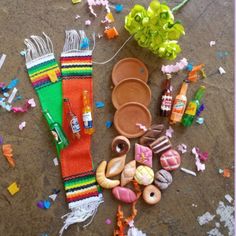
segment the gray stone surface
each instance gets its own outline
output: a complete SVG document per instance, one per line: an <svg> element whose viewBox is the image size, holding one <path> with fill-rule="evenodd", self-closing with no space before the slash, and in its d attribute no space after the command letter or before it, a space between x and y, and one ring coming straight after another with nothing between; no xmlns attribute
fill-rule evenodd
<svg viewBox="0 0 236 236"><path fill-rule="evenodd" d="M55 167L52 160L57 155L49 132L41 112L37 97L30 83L26 72L24 59L18 53L24 48L23 39L33 34L47 33L52 38L57 58L62 50L66 28L85 29L89 32L102 33L103 29L100 24L100 20L104 14L98 8L99 18L95 19L89 15L85 0L81 4L72 5L70 0L37 0L6 1L0 0L0 53L8 54L6 61L0 72L0 81L8 82L18 73L20 94L25 98L34 97L38 105L35 109L25 114L13 114L0 110L0 134L4 139L4 143L9 143L13 145L16 168L10 170L4 158L0 153L0 213L0 235L9 236L36 236L46 233L51 236L57 235L62 225L60 217L69 211L65 202L63 187L59 168ZM233 195L233 176L227 180L217 173L219 168L232 167L234 154L233 143L234 126L233 103L234 94L233 65L234 56L233 27L233 1L209 0L191 1L176 14L176 18L182 21L186 29L186 35L180 41L183 50L178 59L185 57L195 64L205 63L208 78L190 86L188 93L188 98L192 97L198 86L202 84L208 88L205 97L206 110L203 114L206 123L201 126L195 124L187 129L177 125L172 140L174 145L185 143L190 151L193 146L198 146L201 150L209 152L209 159L206 164L206 171L195 177L186 174L178 170L173 173L173 184L162 194L162 200L155 206L148 206L140 199L138 205L138 215L135 220L135 225L149 236L203 236L214 227L214 223L202 226L198 224L197 217L208 211L214 214L219 201L224 199L225 194ZM161 91L160 87L163 76L160 71L161 65L168 62L157 58L148 51L138 46L132 39L111 63L102 66L94 65L94 101L103 100L106 105L104 109L95 110L95 122L96 132L93 137L92 146L93 158L95 167L102 159L109 160L112 156L110 148L111 141L117 134L114 128L105 129L105 121L113 117L115 110L111 102L111 71L114 63L125 57L136 57L145 62L149 70L149 82L152 92L152 101L150 107L154 122L161 122L158 109ZM85 230L78 232L78 228L75 224L65 232L64 236L105 236L112 235L118 202L113 199L110 191L104 191L105 203L100 207L92 224ZM135 3L142 3L148 5L148 1L141 0L135 1L116 0L125 5L125 10L119 14L114 14L116 20L115 25L121 35L116 39L109 41L103 38L97 41L95 51L93 55L95 61L102 61L111 57L129 36L124 27L124 17ZM63 191L50 209L46 211L37 208L36 204L38 200L45 198L50 194L53 188L59 188ZM15 180L20 184L22 190L12 198L6 190L7 186ZM194 157L188 152L182 157L182 166L194 170ZM180 72L173 80L174 94L178 91L185 74ZM230 54L223 59L217 58L216 51L226 51ZM23 120L27 121L27 126L21 133L18 129L18 124ZM222 77L217 70L220 65L227 71ZM85 27L84 22L88 18L94 23L89 27ZM220 231L223 235L228 235L227 229L221 226ZM216 40L216 47L208 47L211 40ZM104 224L107 217L113 221L111 225ZM180 1L168 1L170 6L174 6ZM82 17L78 20L74 20L76 13ZM158 164L155 158L154 165L156 171ZM127 157L132 160L132 152ZM124 211L129 215L129 207ZM193 202L198 207L192 207Z"/></svg>

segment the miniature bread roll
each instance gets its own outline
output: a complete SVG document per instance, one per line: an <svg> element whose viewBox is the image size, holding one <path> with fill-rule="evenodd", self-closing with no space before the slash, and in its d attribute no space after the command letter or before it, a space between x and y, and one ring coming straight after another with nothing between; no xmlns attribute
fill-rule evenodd
<svg viewBox="0 0 236 236"><path fill-rule="evenodd" d="M153 157L152 151L151 149L147 147L136 143L135 146L135 160L141 164L151 167L152 167L152 155Z"/></svg>
<svg viewBox="0 0 236 236"><path fill-rule="evenodd" d="M112 151L118 156L122 156L126 154L130 149L130 143L128 139L124 136L120 136L122 135L115 137L112 142Z"/></svg>
<svg viewBox="0 0 236 236"><path fill-rule="evenodd" d="M131 203L137 200L137 196L136 195L131 189L124 187L116 186L118 187L113 188L112 191L113 196L118 200L119 200L125 203Z"/></svg>
<svg viewBox="0 0 236 236"><path fill-rule="evenodd" d="M98 167L96 171L96 179L99 185L104 188L109 189L113 188L119 185L120 183L120 181L118 180L111 180L107 178L106 179L105 172L105 171L107 163L106 161L102 161Z"/></svg>
<svg viewBox="0 0 236 236"><path fill-rule="evenodd" d="M142 185L148 185L152 183L154 179L154 174L153 170L149 167L148 166L140 165L136 170L135 175L134 177L137 182Z"/></svg>
<svg viewBox="0 0 236 236"><path fill-rule="evenodd" d="M106 174L106 177L112 177L117 175L121 173L124 168L125 165L126 155L123 155L123 156L111 159L108 163Z"/></svg>
<svg viewBox="0 0 236 236"><path fill-rule="evenodd" d="M168 188L168 187L172 182L172 177L171 173L163 169L162 169L158 171L157 171L155 175L155 181L154 181L156 186L160 189L163 190Z"/></svg>
<svg viewBox="0 0 236 236"><path fill-rule="evenodd" d="M131 161L125 165L124 169L121 175L121 186L125 186L127 184L132 181L135 174L136 168L136 161L134 160L132 161Z"/></svg>
<svg viewBox="0 0 236 236"><path fill-rule="evenodd" d="M161 199L161 193L159 189L153 185L149 185L145 187L143 193L143 198L146 203L152 205L158 203Z"/></svg>
<svg viewBox="0 0 236 236"><path fill-rule="evenodd" d="M176 150L172 149L171 149L167 151L161 155L160 160L160 161L162 168L168 171L176 170L180 165L181 161L181 158L179 154Z"/></svg>

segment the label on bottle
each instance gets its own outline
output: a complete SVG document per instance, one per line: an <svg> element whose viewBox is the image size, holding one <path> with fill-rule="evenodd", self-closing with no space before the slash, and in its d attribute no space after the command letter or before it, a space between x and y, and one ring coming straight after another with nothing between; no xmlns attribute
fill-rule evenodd
<svg viewBox="0 0 236 236"><path fill-rule="evenodd" d="M70 122L70 125L73 133L77 133L80 132L80 126L78 120L76 116L73 116L73 117Z"/></svg>
<svg viewBox="0 0 236 236"><path fill-rule="evenodd" d="M54 139L57 143L57 144L61 144L62 142L61 138L60 137L57 129L55 128L54 127L51 131L52 135L53 135Z"/></svg>
<svg viewBox="0 0 236 236"><path fill-rule="evenodd" d="M197 104L195 102L191 101L190 101L185 112L185 114L192 115L190 116L195 116L196 114L197 108Z"/></svg>
<svg viewBox="0 0 236 236"><path fill-rule="evenodd" d="M165 111L169 111L171 110L172 100L172 96L163 95L162 97L161 110Z"/></svg>
<svg viewBox="0 0 236 236"><path fill-rule="evenodd" d="M85 112L87 113L83 113L83 118L84 128L87 129L94 127L93 126L93 124L91 112Z"/></svg>
<svg viewBox="0 0 236 236"><path fill-rule="evenodd" d="M186 101L181 100L179 99L175 99L175 101L173 107L172 113L174 113L183 114L184 112L184 110L186 105Z"/></svg>

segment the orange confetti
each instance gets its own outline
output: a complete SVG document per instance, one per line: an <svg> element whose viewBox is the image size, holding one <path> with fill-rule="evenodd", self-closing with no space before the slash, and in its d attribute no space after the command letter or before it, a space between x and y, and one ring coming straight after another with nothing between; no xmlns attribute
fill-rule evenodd
<svg viewBox="0 0 236 236"><path fill-rule="evenodd" d="M113 28L109 28L104 31L104 33L108 39L112 39L118 36L119 35L118 32L115 27L111 27Z"/></svg>
<svg viewBox="0 0 236 236"><path fill-rule="evenodd" d="M192 82L196 82L198 77L197 74L197 72L202 70L202 69L205 65L203 64L199 64L201 65L195 66L193 67L192 71L189 72L188 76L188 80Z"/></svg>
<svg viewBox="0 0 236 236"><path fill-rule="evenodd" d="M13 167L14 169L15 165L15 159L14 161L12 150L13 152L11 144L6 144L2 146L2 150L3 154L6 158L10 166L11 167Z"/></svg>
<svg viewBox="0 0 236 236"><path fill-rule="evenodd" d="M226 178L230 178L231 175L230 170L230 169L225 168L223 174L224 177Z"/></svg>

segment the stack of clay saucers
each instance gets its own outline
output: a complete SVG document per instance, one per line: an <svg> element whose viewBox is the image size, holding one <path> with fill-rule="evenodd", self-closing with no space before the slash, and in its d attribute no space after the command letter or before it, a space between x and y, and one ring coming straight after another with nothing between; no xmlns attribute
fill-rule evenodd
<svg viewBox="0 0 236 236"><path fill-rule="evenodd" d="M136 138L141 136L145 133L145 129L147 129L151 126L152 118L148 108L147 108L151 101L151 90L147 84L148 78L148 71L144 63L139 60L135 58L124 58L117 63L113 68L112 75L112 80L115 86L112 93L112 102L114 106L117 110L114 117L114 124L117 131L122 135L128 138Z"/></svg>

